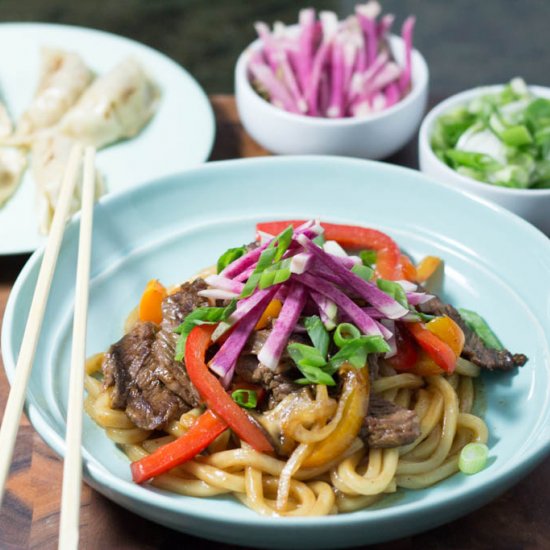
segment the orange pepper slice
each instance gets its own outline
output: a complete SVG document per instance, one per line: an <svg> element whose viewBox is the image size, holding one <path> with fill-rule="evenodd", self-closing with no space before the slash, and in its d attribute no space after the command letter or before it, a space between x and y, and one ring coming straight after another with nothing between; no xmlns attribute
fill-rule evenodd
<svg viewBox="0 0 550 550"><path fill-rule="evenodd" d="M254 330L259 330L264 329L268 325L271 320L278 317L282 307L282 303L279 299L274 299L269 303L256 325Z"/></svg>
<svg viewBox="0 0 550 550"><path fill-rule="evenodd" d="M156 279L152 279L148 283L142 295L139 306L139 319L142 321L149 321L159 324L162 320L162 302L167 294L166 288Z"/></svg>
<svg viewBox="0 0 550 550"><path fill-rule="evenodd" d="M426 324L426 328L446 343L453 351L456 357L461 356L465 341L465 337L463 332L459 325L448 316L442 316L431 320Z"/></svg>
<svg viewBox="0 0 550 550"><path fill-rule="evenodd" d="M417 281L417 271L415 267L409 257L401 253L401 261L402 273L405 280L412 281Z"/></svg>
<svg viewBox="0 0 550 550"><path fill-rule="evenodd" d="M438 257L432 256L428 256L421 260L416 267L416 282L423 283L429 279L436 271L440 266L442 264L442 260Z"/></svg>

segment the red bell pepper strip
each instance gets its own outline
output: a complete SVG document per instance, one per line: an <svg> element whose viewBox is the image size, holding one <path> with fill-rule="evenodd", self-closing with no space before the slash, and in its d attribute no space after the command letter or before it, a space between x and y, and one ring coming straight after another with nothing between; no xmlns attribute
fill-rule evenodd
<svg viewBox="0 0 550 550"><path fill-rule="evenodd" d="M442 368L445 372L452 373L455 369L457 357L451 347L428 329L423 323L406 323L405 325L420 346L434 361L438 366Z"/></svg>
<svg viewBox="0 0 550 550"><path fill-rule="evenodd" d="M252 421L247 413L232 400L216 377L209 370L205 361L205 355L211 341L211 337L216 325L201 325L193 328L187 339L185 353L185 363L189 377L202 398L210 409L227 422L230 428L237 434L240 439L248 443L258 452L272 452L273 448L263 431Z"/></svg>
<svg viewBox="0 0 550 550"><path fill-rule="evenodd" d="M174 441L159 448L153 453L131 464L132 477L135 483L142 483L152 478L162 474L183 463L193 458L207 447L223 432L228 428L227 423L208 409L202 414L185 434Z"/></svg>
<svg viewBox="0 0 550 550"><path fill-rule="evenodd" d="M397 351L395 355L385 360L386 362L398 372L407 372L412 371L419 357L419 351L412 335L404 328L400 324L396 323L394 331L396 342L396 347Z"/></svg>
<svg viewBox="0 0 550 550"><path fill-rule="evenodd" d="M383 279L396 280L403 278L401 262L401 253L396 243L389 236L378 230L356 226L336 224L322 222L321 226L325 229L325 239L337 241L343 248L358 249L372 249L377 251L377 259L376 266L379 274ZM277 235L291 224L295 228L304 223L304 220L286 220L284 221L266 222L258 223L256 227L257 232L261 231L273 235Z"/></svg>
<svg viewBox="0 0 550 550"><path fill-rule="evenodd" d="M400 257L401 258L402 274L404 279L415 283L417 275L416 269L409 257L402 253Z"/></svg>

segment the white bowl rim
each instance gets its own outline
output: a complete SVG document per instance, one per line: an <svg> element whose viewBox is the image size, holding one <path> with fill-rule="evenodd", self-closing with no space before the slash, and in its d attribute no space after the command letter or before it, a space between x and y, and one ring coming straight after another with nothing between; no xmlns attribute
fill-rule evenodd
<svg viewBox="0 0 550 550"><path fill-rule="evenodd" d="M470 184L474 188L481 190L513 196L514 195L523 197L528 195L539 196L550 196L550 189L519 189L493 185L489 183L479 181L459 173L438 158L431 146L429 139L435 120L448 111L482 94L493 93L502 90L506 84L494 84L492 85L483 85L460 92L449 97L437 104L427 113L422 122L419 131L419 149L425 149L430 161L438 163L446 173L453 176L462 183ZM537 96L550 98L550 88L538 85L529 85L528 88ZM468 191L474 192L473 188Z"/></svg>
<svg viewBox="0 0 550 550"><path fill-rule="evenodd" d="M424 57L417 49L413 48L412 53L412 74L418 69L419 77L417 82L413 82L409 93L394 105L377 113L373 113L359 117L345 117L335 118L311 116L289 112L272 104L257 93L252 86L246 73L248 56L251 51L260 48L261 41L258 37L242 51L237 61L235 71L235 79L242 83L256 99L252 100L262 104L276 116L280 116L289 120L311 125L332 126L353 126L379 120L402 110L419 98L427 87L429 82L429 71L427 63ZM403 47L403 38L394 34L390 34L391 49L396 43Z"/></svg>

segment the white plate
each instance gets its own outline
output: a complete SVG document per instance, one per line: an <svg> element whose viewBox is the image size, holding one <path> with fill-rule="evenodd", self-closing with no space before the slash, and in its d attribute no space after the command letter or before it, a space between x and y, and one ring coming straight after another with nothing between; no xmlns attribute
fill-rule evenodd
<svg viewBox="0 0 550 550"><path fill-rule="evenodd" d="M126 38L96 30L62 25L26 23L0 24L0 97L16 121L32 99L40 71L40 49L45 45L76 51L96 73L100 74L108 70L125 57L131 55L140 60L148 72L161 88L162 96L157 113L150 123L136 138L113 145L98 153L97 165L105 177L109 191L120 190L136 184L196 166L206 160L214 142L215 128L213 112L207 97L196 81L180 66L166 56L144 45ZM0 208L0 255L23 253L33 251L43 242L44 237L39 234L35 205L34 184L31 174L28 169L20 187L4 207Z"/></svg>

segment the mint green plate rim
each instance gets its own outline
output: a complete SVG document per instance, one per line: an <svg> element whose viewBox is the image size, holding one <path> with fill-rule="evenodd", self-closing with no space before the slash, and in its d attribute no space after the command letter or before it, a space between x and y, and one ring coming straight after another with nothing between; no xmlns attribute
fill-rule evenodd
<svg viewBox="0 0 550 550"><path fill-rule="evenodd" d="M109 497L141 515L151 518L154 513L158 522L178 529L172 518L160 519L158 513L164 511L197 522L195 526L182 522L181 530L218 540L224 540L223 536L210 529L217 524L222 529L239 527L264 528L270 533L281 533L291 527L302 536L312 536L313 540L300 542L297 546L322 547L347 546L358 543L356 538L348 541L344 531L338 544L322 542L322 535L315 535L317 528L321 533L330 528L363 528L378 520L382 526L396 521L396 530L367 537L370 542L386 540L423 530L451 520L480 506L505 490L525 475L550 452L550 422L546 422L550 417L550 391L541 398L541 414L536 426L537 431L531 446L521 457L515 457L492 478L485 478L462 493L455 488L446 495L437 490L423 501L379 509L319 518L293 518L275 519L258 516L242 518L208 516L193 509L191 497L188 506L166 492L147 489L116 477L99 464L85 456L84 476L88 483ZM215 162L105 197L100 203L107 208L121 207L133 197L164 186L168 192L171 186L180 185L182 179L192 186L194 177L209 175L222 181L225 171L250 171L260 174L265 170L307 170L318 171L328 166L346 169L362 169L366 172L398 175L433 190L445 188L445 196L472 205L476 204L497 217L512 230L521 232L531 246L537 247L547 263L550 258L550 241L540 232L520 218L489 202L442 185L413 170L377 162L333 157L310 156L251 159ZM17 279L7 304L2 332L2 351L6 372L10 381L13 377L16 353L11 345L13 319L20 292L25 281L39 265L44 249L39 249L32 255ZM45 421L39 408L26 401L25 410L36 430L50 447L62 456L64 452L64 444L61 436ZM243 545L258 544L245 529L232 538ZM70 231L76 232L79 220L77 215L70 225ZM272 540L265 543L265 547L280 547L280 542ZM547 343L550 339L550 328L547 324L544 332Z"/></svg>

